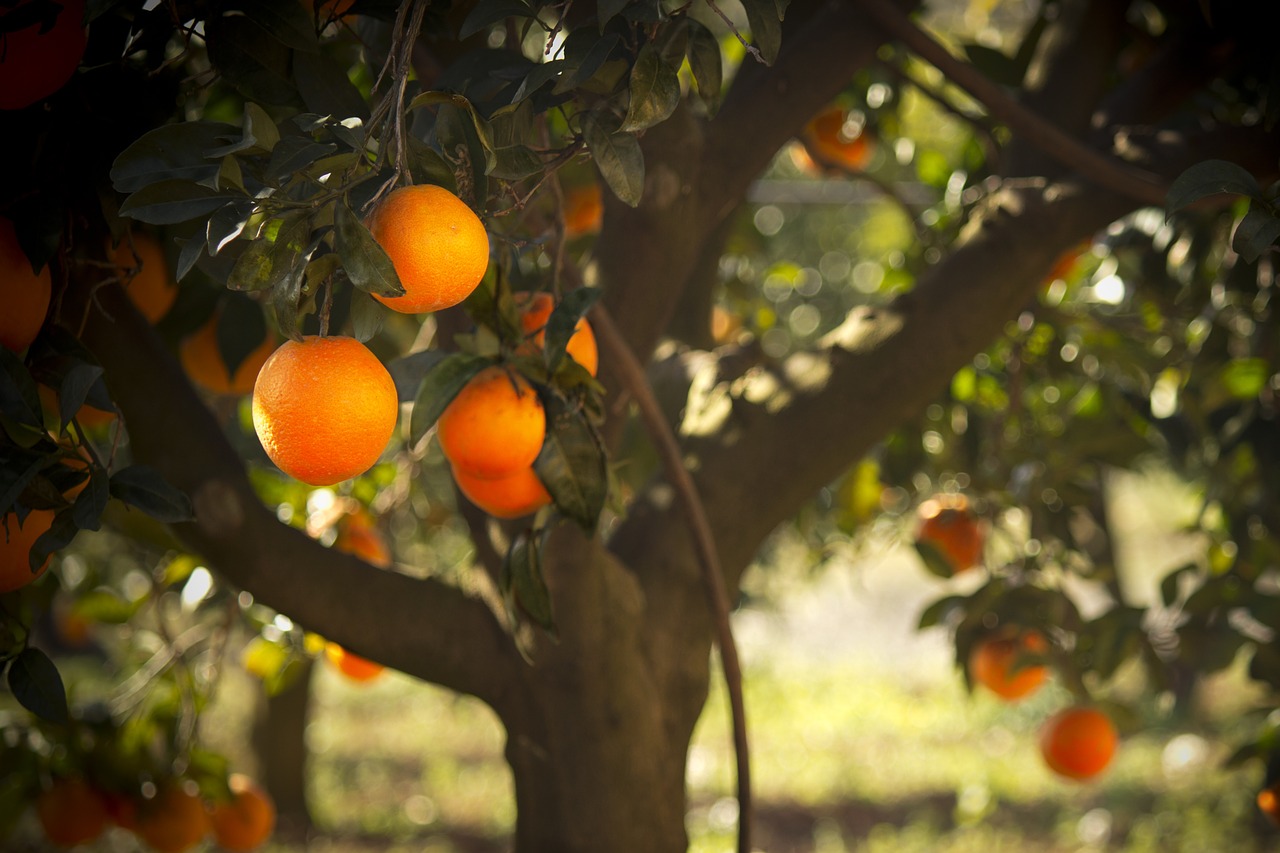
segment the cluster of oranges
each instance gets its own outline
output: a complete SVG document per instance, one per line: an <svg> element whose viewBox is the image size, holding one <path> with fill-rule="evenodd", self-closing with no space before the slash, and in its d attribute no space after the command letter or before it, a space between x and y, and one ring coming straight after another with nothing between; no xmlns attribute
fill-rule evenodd
<svg viewBox="0 0 1280 853"><path fill-rule="evenodd" d="M1039 747L1043 760L1052 771L1067 779L1086 781L1097 776L1110 764L1118 745L1118 733L1112 720L1100 709L1087 705L1076 705L1061 710L1044 722L1040 731ZM968 671L972 679L1005 701L1016 701L1034 693L1048 680L1049 670L1044 661L1050 647L1043 634L1033 629L1010 628L979 639L972 647L968 660Z"/></svg>
<svg viewBox="0 0 1280 853"><path fill-rule="evenodd" d="M220 848L231 851L251 851L262 845L274 831L277 810L270 796L252 779L242 774L229 776L227 796L206 800L192 780L175 779L160 784L151 798L136 798L98 788L81 776L66 776L55 779L37 795L34 806L37 818L49 843L65 848L94 842L113 825L130 832L156 853L183 853L210 837Z"/></svg>

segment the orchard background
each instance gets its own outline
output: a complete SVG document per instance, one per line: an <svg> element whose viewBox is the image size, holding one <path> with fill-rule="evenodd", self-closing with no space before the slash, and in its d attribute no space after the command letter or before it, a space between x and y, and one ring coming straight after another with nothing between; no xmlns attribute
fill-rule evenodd
<svg viewBox="0 0 1280 853"><path fill-rule="evenodd" d="M614 0L342 3L23 0L0 5L0 121L7 141L0 195L0 442L4 527L0 646L5 668L0 831L15 850L82 841L106 849L256 846L272 824L254 811L237 840L218 814L260 784L280 814L270 845L315 848L558 851L1268 849L1280 820L1280 580L1275 285L1278 145L1274 7L1191 0L912 3L887 0ZM519 489L485 465L517 445L501 435L472 455L443 436L479 376L543 414ZM302 391L307 371L253 386L313 335L362 341L374 358L315 370L325 389ZM408 185L440 187L485 233L443 250L438 203L390 215ZM431 271L481 270L455 301L402 312L418 278L401 263L406 250ZM1044 735L1054 714L1077 707L1104 721L1079 743ZM294 466L299 445L313 462L356 461L336 479ZM517 421L482 406L465 439ZM275 431L282 404L302 429Z"/></svg>

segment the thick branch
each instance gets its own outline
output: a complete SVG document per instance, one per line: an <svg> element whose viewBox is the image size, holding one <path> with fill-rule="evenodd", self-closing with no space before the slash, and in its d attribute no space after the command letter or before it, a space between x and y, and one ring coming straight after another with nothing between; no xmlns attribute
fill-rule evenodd
<svg viewBox="0 0 1280 853"><path fill-rule="evenodd" d="M941 45L916 25L888 0L860 0L860 5L884 30L941 71L950 80L985 105L990 114L1035 145L1065 165L1077 170L1094 181L1150 205L1163 206L1167 188L1161 181L1084 145L1035 113L1029 111L971 66L955 58Z"/></svg>
<svg viewBox="0 0 1280 853"><path fill-rule="evenodd" d="M102 308L91 308L82 338L102 363L112 396L125 415L133 458L156 467L166 479L192 496L197 520L174 526L176 534L226 579L301 624L354 651L405 672L477 697L500 708L518 662L512 644L489 609L480 601L443 582L376 569L355 558L323 546L277 520L252 491L241 460L162 342L116 285L97 291Z"/></svg>

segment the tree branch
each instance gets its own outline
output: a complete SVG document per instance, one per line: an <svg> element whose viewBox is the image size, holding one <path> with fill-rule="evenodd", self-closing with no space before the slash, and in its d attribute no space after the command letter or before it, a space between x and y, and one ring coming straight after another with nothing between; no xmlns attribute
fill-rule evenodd
<svg viewBox="0 0 1280 853"><path fill-rule="evenodd" d="M89 307L83 340L103 365L111 396L125 415L133 458L156 467L167 480L193 497L196 521L173 526L179 537L230 582L304 626L358 653L407 673L477 697L501 708L519 662L511 641L484 603L441 581L375 569L356 558L325 547L275 518L251 489L243 463L162 342L117 285L95 291L101 307ZM75 295L83 301L88 288L82 281Z"/></svg>
<svg viewBox="0 0 1280 853"><path fill-rule="evenodd" d="M937 68L950 80L986 106L991 115L1003 122L1034 145L1094 181L1150 205L1163 206L1168 188L1154 176L1134 169L1120 161L1087 147L1035 113L1029 111L971 66L955 58L941 45L917 26L888 0L860 0L859 5L888 33Z"/></svg>

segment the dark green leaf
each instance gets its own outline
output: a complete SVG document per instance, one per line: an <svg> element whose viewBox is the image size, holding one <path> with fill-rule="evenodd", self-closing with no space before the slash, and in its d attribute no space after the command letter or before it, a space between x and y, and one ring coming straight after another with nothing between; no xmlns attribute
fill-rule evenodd
<svg viewBox="0 0 1280 853"><path fill-rule="evenodd" d="M303 53L314 53L318 51L318 42L313 21L304 4L291 0L243 0L230 7L242 9L248 17L278 42Z"/></svg>
<svg viewBox="0 0 1280 853"><path fill-rule="evenodd" d="M10 512L21 494L46 465L46 454L17 447L6 447L0 444L0 519L4 519ZM5 529L0 525L0 542L5 538ZM11 516L8 523L15 523Z"/></svg>
<svg viewBox="0 0 1280 853"><path fill-rule="evenodd" d="M630 100L626 117L620 129L624 132L632 132L648 128L668 118L678 106L680 98L680 87L677 71L666 63L652 44L646 44L642 49L631 74L629 86Z"/></svg>
<svg viewBox="0 0 1280 853"><path fill-rule="evenodd" d="M616 33L611 32L599 36L592 29L582 28L571 33L565 45L566 69L553 91L557 94L565 93L582 83L592 78L609 58L615 49L621 42L621 37ZM582 49L583 44L589 45L586 49Z"/></svg>
<svg viewBox="0 0 1280 853"><path fill-rule="evenodd" d="M502 180L518 181L542 172L546 165L534 150L523 145L515 145L495 149L495 166L490 175Z"/></svg>
<svg viewBox="0 0 1280 853"><path fill-rule="evenodd" d="M206 217L230 201L244 197L222 192L185 180L174 179L152 183L129 196L121 206L120 213L133 219L151 224L176 224Z"/></svg>
<svg viewBox="0 0 1280 853"><path fill-rule="evenodd" d="M410 424L410 445L417 445L436 422L440 415L461 389L479 372L492 363L492 359L463 353L454 353L435 363L424 376L416 394Z"/></svg>
<svg viewBox="0 0 1280 853"><path fill-rule="evenodd" d="M299 92L308 109L320 114L332 116L339 120L354 118L365 120L369 118L369 108L363 96L347 76L344 68L324 53L296 54L294 60L294 75Z"/></svg>
<svg viewBox="0 0 1280 853"><path fill-rule="evenodd" d="M387 364L387 368L395 383L399 402L404 403L414 401L419 387L430 370L440 362L449 357L449 354L437 349L425 349L394 359Z"/></svg>
<svg viewBox="0 0 1280 853"><path fill-rule="evenodd" d="M50 528L39 536L32 545L28 555L30 567L33 572L44 565L49 556L70 544L79 530L75 518L74 507L68 507L57 511Z"/></svg>
<svg viewBox="0 0 1280 853"><path fill-rule="evenodd" d="M226 81L247 98L262 103L281 105L292 103L297 97L290 66L292 50L247 15L226 14L210 17L206 22L206 40L209 57Z"/></svg>
<svg viewBox="0 0 1280 853"><path fill-rule="evenodd" d="M603 178L618 198L633 207L638 204L643 193L645 174L643 154L636 138L631 134L617 132L616 121L611 121L611 116L589 113L582 117L583 134L588 147Z"/></svg>
<svg viewBox="0 0 1280 853"><path fill-rule="evenodd" d="M60 423L67 425L85 403L90 391L103 375L103 370L99 365L75 361L63 375L58 391Z"/></svg>
<svg viewBox="0 0 1280 853"><path fill-rule="evenodd" d="M7 675L8 685L15 698L25 708L42 719L55 723L65 723L69 715L64 685L55 665L44 652L32 647L26 647L10 664Z"/></svg>
<svg viewBox="0 0 1280 853"><path fill-rule="evenodd" d="M917 629L921 630L939 625L949 617L951 613L961 607L965 599L961 596L950 595L933 602L925 608L918 620Z"/></svg>
<svg viewBox="0 0 1280 853"><path fill-rule="evenodd" d="M43 428L43 419L37 386L26 366L17 354L5 347L0 346L0 413L16 422L39 428Z"/></svg>
<svg viewBox="0 0 1280 853"><path fill-rule="evenodd" d="M334 215L336 248L349 278L355 286L368 293L391 297L403 296L405 292L389 256L345 200L340 200L335 204Z"/></svg>
<svg viewBox="0 0 1280 853"><path fill-rule="evenodd" d="M311 233L309 216L301 212L293 212L281 218L278 226L265 229L263 235L251 243L236 261L227 282L227 288L237 291L256 291L276 288L283 281L296 279L301 275L304 255Z"/></svg>
<svg viewBox="0 0 1280 853"><path fill-rule="evenodd" d="M133 193L150 184L165 180L182 180L194 183L206 181L218 173L218 163L207 158L206 152L237 136L240 130L227 122L195 121L161 126L142 135L117 157L109 174L116 190L125 193Z"/></svg>
<svg viewBox="0 0 1280 853"><path fill-rule="evenodd" d="M459 29L459 39L466 39L484 29L509 17L532 18L535 13L527 4L516 0L481 0L470 11Z"/></svg>
<svg viewBox="0 0 1280 853"><path fill-rule="evenodd" d="M554 373L559 363L565 355L565 348L576 330L577 323L597 300L602 292L598 288L588 287L581 287L570 292L556 305L547 321L544 339L544 350L549 371Z"/></svg>
<svg viewBox="0 0 1280 853"><path fill-rule="evenodd" d="M437 115L436 132L445 160L451 164L456 172L462 172L471 180L472 192L462 194L463 200L469 204L477 203L482 204L488 195L488 173L496 162L496 158L491 148L486 146L479 134L474 112L464 99L460 105L452 101L440 104ZM459 183L465 183L459 176Z"/></svg>
<svg viewBox="0 0 1280 853"><path fill-rule="evenodd" d="M100 529L102 516L110 496L109 477L105 470L99 468L92 471L88 481L75 499L72 512L72 521L78 529L96 531Z"/></svg>
<svg viewBox="0 0 1280 853"><path fill-rule="evenodd" d="M1259 199L1263 191L1254 176L1239 165L1223 160L1208 160L1197 164L1184 171L1170 186L1165 205L1166 215L1208 196L1223 193L1230 193Z"/></svg>
<svg viewBox="0 0 1280 853"><path fill-rule="evenodd" d="M765 64L770 65L775 61L781 46L782 32L781 22L782 16L775 0L741 0L747 16L753 42L760 52Z"/></svg>
<svg viewBox="0 0 1280 853"><path fill-rule="evenodd" d="M221 147L205 152L210 157L226 157L237 153L264 154L271 152L280 139L280 133L274 122L261 106L249 101L244 107L241 137Z"/></svg>
<svg viewBox="0 0 1280 853"><path fill-rule="evenodd" d="M995 82L1010 87L1016 87L1022 82L1023 69L1015 58L1009 56L997 49L974 43L967 43L962 46L969 63Z"/></svg>
<svg viewBox="0 0 1280 853"><path fill-rule="evenodd" d="M693 19L688 19L688 33L689 37L687 53L691 74L696 85L699 96L710 112L714 113L719 104L723 82L722 59L719 43L709 29Z"/></svg>
<svg viewBox="0 0 1280 853"><path fill-rule="evenodd" d="M193 511L190 499L185 493L165 481L158 471L146 465L135 464L118 471L111 476L110 491L112 496L162 522L173 523L193 520Z"/></svg>
<svg viewBox="0 0 1280 853"><path fill-rule="evenodd" d="M536 624L555 636L556 628L550 594L543 575L541 553L542 537L520 534L513 542L506 556L504 567L504 574L510 585L510 591L519 607Z"/></svg>
<svg viewBox="0 0 1280 853"><path fill-rule="evenodd" d="M229 381L248 355L262 345L269 332L261 307L256 301L236 293L228 293L223 301L216 327L216 341Z"/></svg>
<svg viewBox="0 0 1280 853"><path fill-rule="evenodd" d="M205 241L199 245L207 245L210 249L210 254L215 255L243 232L254 212L254 203L249 198L229 203L209 217L205 232Z"/></svg>
<svg viewBox="0 0 1280 853"><path fill-rule="evenodd" d="M207 238L205 234L197 233L186 240L182 245L175 270L178 281L183 280L196 265L204 254L204 250L207 246Z"/></svg>
<svg viewBox="0 0 1280 853"><path fill-rule="evenodd" d="M351 303L351 320L353 337L362 342L366 342L375 336L383 326L390 309L367 294L352 292Z"/></svg>
<svg viewBox="0 0 1280 853"><path fill-rule="evenodd" d="M548 428L542 449L534 464L535 471L553 498L558 509L588 532L593 532L608 495L608 482L605 453L599 437L580 408L573 407L554 395L544 402L548 417Z"/></svg>
<svg viewBox="0 0 1280 853"><path fill-rule="evenodd" d="M1254 204L1236 227L1232 240L1232 248L1251 263L1273 248L1280 236L1280 218L1259 205Z"/></svg>
<svg viewBox="0 0 1280 853"><path fill-rule="evenodd" d="M622 11L630 2L630 0L597 0L597 15L600 27L602 31L606 24Z"/></svg>
<svg viewBox="0 0 1280 853"><path fill-rule="evenodd" d="M511 104L517 104L531 96L549 82L558 79L566 67L565 61L559 59L534 65L524 78L511 99Z"/></svg>

